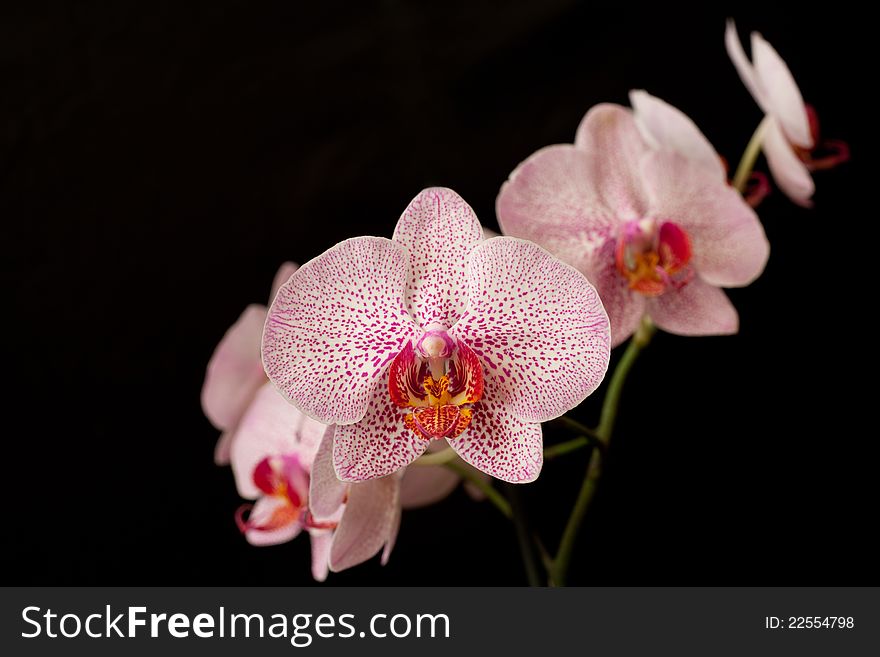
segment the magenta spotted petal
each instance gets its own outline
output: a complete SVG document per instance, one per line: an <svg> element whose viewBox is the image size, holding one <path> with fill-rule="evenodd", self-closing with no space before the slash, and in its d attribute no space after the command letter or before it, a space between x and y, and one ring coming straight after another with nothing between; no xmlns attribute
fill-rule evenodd
<svg viewBox="0 0 880 657"><path fill-rule="evenodd" d="M269 378L299 409L325 422L336 422L332 463L340 480L354 482L383 478L412 462L435 440L448 442L466 461L487 473L513 482L533 481L541 468L541 434L538 422L560 415L581 402L599 384L607 368L610 346L608 319L596 292L583 275L533 244L507 238L483 239L483 231L471 208L453 190L436 188L420 192L403 214L391 240L360 238L343 242L304 266L281 288L269 313L263 338L263 356Z"/></svg>
<svg viewBox="0 0 880 657"><path fill-rule="evenodd" d="M602 104L590 110L578 128L575 146L554 146L540 150L520 165L502 187L496 204L503 233L533 240L578 268L596 285L609 317L613 344L617 346L633 334L645 313L667 331L684 335L728 334L737 330L736 312L716 286L746 286L762 272L770 250L757 216L744 200L728 186L712 158L709 144L678 111L638 92L633 95L642 115L641 126L630 109Z"/></svg>
<svg viewBox="0 0 880 657"><path fill-rule="evenodd" d="M388 239L364 237L343 241L298 269L279 291L270 309L263 336L263 361L267 375L283 394L308 415L326 423L350 424L363 419L388 364L406 341L416 335L415 324L403 306L410 266L405 247Z"/></svg>

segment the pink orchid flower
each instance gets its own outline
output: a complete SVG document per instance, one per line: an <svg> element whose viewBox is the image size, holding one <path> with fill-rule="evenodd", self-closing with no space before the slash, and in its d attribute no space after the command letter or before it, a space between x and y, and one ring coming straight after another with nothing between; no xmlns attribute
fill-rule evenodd
<svg viewBox="0 0 880 657"><path fill-rule="evenodd" d="M833 167L849 159L849 147L841 141L825 141L822 148L830 154L816 159L813 154L819 140L819 122L815 110L804 102L800 91L788 67L773 47L757 31L751 34L752 62L748 60L741 43L734 22L728 19L725 35L726 49L743 82L765 114L761 127L763 132L762 147L774 179L786 195L800 205L810 208L815 187L810 172Z"/></svg>
<svg viewBox="0 0 880 657"><path fill-rule="evenodd" d="M717 152L692 119L675 107L643 90L632 90L629 95L634 117L643 138L653 149L676 153L700 165L708 172L726 182L728 174L726 162ZM766 196L770 190L766 176L759 172L752 172L749 187L745 193L746 201L755 208Z"/></svg>
<svg viewBox="0 0 880 657"><path fill-rule="evenodd" d="M309 480L314 458L327 426L305 416L283 398L267 380L260 357L260 345L268 307L256 304L248 307L219 343L208 365L202 393L203 410L213 425L223 432L215 450L215 461L220 465L232 464L240 495L257 501L244 519L245 506L236 517L248 541L255 545L269 545L289 541L305 528L311 536L313 547L313 573L316 579L324 580L329 566L336 570L342 570L373 556L383 545L375 539L361 541L352 529L359 508L370 511L365 520L369 526L388 528L383 559L387 561L399 521L400 508L415 508L437 502L449 495L461 481L460 476L443 466L422 466L410 470L400 479L364 489L359 485L353 495L354 503L345 515L340 507L318 521L309 509ZM284 263L278 271L273 282L272 296L297 268L294 263ZM341 538L334 542L334 526L341 525ZM342 547L353 542L361 546L357 549ZM365 496L371 499L365 503L360 499ZM473 497L480 497L469 489Z"/></svg>
<svg viewBox="0 0 880 657"><path fill-rule="evenodd" d="M682 335L717 335L737 332L738 314L720 287L746 286L762 272L770 250L761 225L752 208L727 184L722 168L716 164L708 143L684 145L673 140L647 142L631 109L605 103L591 109L580 123L574 144L544 147L519 165L501 189L496 206L502 232L537 242L585 274L597 287L611 321L612 343L616 346L633 334L645 314L663 330ZM655 135L670 129L658 126ZM641 112L643 123L653 120ZM675 147L661 147L657 144L673 143Z"/></svg>
<svg viewBox="0 0 880 657"><path fill-rule="evenodd" d="M434 188L420 192L401 216L392 239L361 237L343 241L300 268L280 290L270 310L263 338L263 360L270 379L293 404L318 421L336 424L333 452L334 470L342 481L361 481L389 475L419 457L433 440L446 441L464 461L491 475L512 482L530 482L538 476L543 460L540 422L552 419L577 405L599 385L607 368L610 347L608 320L597 293L584 276L534 244L506 237L483 240L483 230L472 209L452 189Z"/></svg>
<svg viewBox="0 0 880 657"><path fill-rule="evenodd" d="M387 563L400 524L400 475L357 484L339 484L339 496L330 503L320 493L311 495L310 490L317 483L323 483L319 447L325 433L332 439L333 428L305 416L281 397L270 383L266 381L245 413L230 447L231 462L239 494L244 498L257 500L254 504L241 507L236 516L239 527L249 542L258 546L278 544L291 540L304 530L310 535L312 547L312 574L317 581L324 581L329 570L337 572L364 562L382 550L382 564Z"/></svg>

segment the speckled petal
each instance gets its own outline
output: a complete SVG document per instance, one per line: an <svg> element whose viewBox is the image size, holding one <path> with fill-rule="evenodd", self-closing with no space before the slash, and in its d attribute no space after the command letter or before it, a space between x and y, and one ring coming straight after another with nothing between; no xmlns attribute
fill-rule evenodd
<svg viewBox="0 0 880 657"><path fill-rule="evenodd" d="M464 270L468 254L483 238L480 223L470 206L455 191L445 188L428 188L413 199L398 221L393 239L407 248L410 258L410 270L407 285L406 304L411 316L422 328L435 323L448 328L456 322L466 307L467 300L464 287Z"/></svg>
<svg viewBox="0 0 880 657"><path fill-rule="evenodd" d="M567 263L584 272L592 265L596 249L617 232L618 218L613 208L608 207L597 186L591 182L600 163L599 158L583 152L571 145L554 145L539 150L518 166L501 188L496 203L496 211L502 231L507 235L529 240L539 244Z"/></svg>
<svg viewBox="0 0 880 657"><path fill-rule="evenodd" d="M610 335L608 318L596 291L582 273L558 260L536 244L508 237L487 240L474 250L468 263L469 307L462 319L450 330L450 335L465 342L480 358L486 379L491 375L496 382L495 398L484 392L485 400L503 403L512 414L525 421L540 422L555 418L581 403L601 383L608 365L610 349Z"/></svg>
<svg viewBox="0 0 880 657"><path fill-rule="evenodd" d="M811 199L815 191L815 184L805 164L799 159L784 135L781 128L776 120L770 118L765 132L762 146L769 168L774 180L783 192L794 202L804 207L812 207Z"/></svg>
<svg viewBox="0 0 880 657"><path fill-rule="evenodd" d="M727 173L721 159L711 144L691 119L681 111L662 100L649 94L643 90L632 90L629 95L636 122L646 140L659 150L667 150L678 153L691 160L695 161L722 180L726 181Z"/></svg>
<svg viewBox="0 0 880 657"><path fill-rule="evenodd" d="M789 140L802 148L811 149L814 145L807 110L800 91L788 67L773 47L758 32L753 32L751 38L754 69L767 100L770 114L777 118Z"/></svg>
<svg viewBox="0 0 880 657"><path fill-rule="evenodd" d="M691 263L702 278L712 284L727 287L747 285L761 274L769 256L769 245L760 221L754 211L737 191L691 161L675 154L656 152L642 161L646 187L651 191L654 219L674 222L686 231L691 240L692 254Z"/></svg>
<svg viewBox="0 0 880 657"><path fill-rule="evenodd" d="M387 381L383 379L376 384L368 412L359 423L348 425L336 425L333 454L335 471L341 480L352 482L364 481L386 476L407 465L424 452L428 445L428 441L419 437L405 426L404 413L390 398Z"/></svg>
<svg viewBox="0 0 880 657"><path fill-rule="evenodd" d="M648 313L658 327L668 332L685 336L726 335L738 332L738 315L735 309L723 291L696 278L679 290L671 290L658 297L648 300Z"/></svg>
<svg viewBox="0 0 880 657"><path fill-rule="evenodd" d="M311 465L320 440L326 430L326 426L304 415L282 397L269 382L265 382L243 416L230 449L230 460L240 496L250 499L258 497L261 493L253 481L253 470L264 457L297 454L307 467Z"/></svg>
<svg viewBox="0 0 880 657"><path fill-rule="evenodd" d="M268 376L282 393L305 413L326 423L352 424L364 417L377 381L384 383L388 364L406 341L414 336L415 328L404 306L409 257L404 246L383 238L363 237L344 241L302 266L279 291L270 310L263 336L263 360Z"/></svg>
<svg viewBox="0 0 880 657"><path fill-rule="evenodd" d="M296 270L299 268L298 264L291 262L284 262L277 271L273 281L269 301L270 305L281 286L285 284Z"/></svg>
<svg viewBox="0 0 880 657"><path fill-rule="evenodd" d="M395 518L399 505L399 479L395 475L371 481L352 485L343 515L335 531L330 556L330 569L335 572L360 564L378 553L387 542L396 522Z"/></svg>
<svg viewBox="0 0 880 657"><path fill-rule="evenodd" d="M543 462L543 448L541 424L525 422L514 416L502 398L502 392L494 374L486 374L486 393L483 400L474 405L471 423L467 430L456 438L450 440L450 444L462 459L477 469L499 479L513 483L527 483L535 480L540 473Z"/></svg>
<svg viewBox="0 0 880 657"><path fill-rule="evenodd" d="M321 582L326 580L329 570L329 560L333 539L333 532L330 530L325 530L310 531L312 562L312 576L316 581Z"/></svg>
<svg viewBox="0 0 880 657"><path fill-rule="evenodd" d="M334 425L330 425L319 446L311 470L309 504L310 510L314 517L319 520L332 517L345 500L349 486L347 483L340 481L336 475L333 465L333 446L335 431Z"/></svg>
<svg viewBox="0 0 880 657"><path fill-rule="evenodd" d="M260 341L266 316L266 306L253 304L247 307L232 327L228 330L215 350L208 364L201 396L203 412L217 429L226 430L234 428L256 391L266 379L260 359Z"/></svg>

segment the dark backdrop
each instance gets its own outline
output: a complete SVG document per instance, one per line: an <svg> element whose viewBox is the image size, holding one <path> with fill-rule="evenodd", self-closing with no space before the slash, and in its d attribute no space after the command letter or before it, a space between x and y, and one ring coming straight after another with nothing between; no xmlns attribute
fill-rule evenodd
<svg viewBox="0 0 880 657"><path fill-rule="evenodd" d="M817 177L816 209L804 212L775 192L760 209L774 251L764 277L748 289L731 291L743 324L738 337L691 339L660 335L633 373L605 479L580 541L572 581L593 584L876 584L876 426L862 424L876 386L857 382L846 367L873 375L875 339L868 313L877 278L870 270L878 247L868 233L877 218L869 202L871 153L857 117L869 76L857 25L865 19L834 2L824 11L756 3L687 10L664 3L607 7L575 2L414 4L389 0L381 3L119 2L87 5L47 2L4 8L0 20L0 215L3 227L4 315L4 579L17 583L140 584L285 584L309 582L308 541L261 549L247 546L232 522L238 500L230 472L211 463L217 433L202 416L198 400L205 365L218 339L248 303L265 301L274 271L282 260L306 261L342 238L365 234L389 235L407 202L426 185L456 188L491 228L497 189L516 164L542 145L571 141L582 114L597 101L625 102L628 89L642 86L689 112L727 159L735 161L761 116L727 60L722 41L725 16L735 11L742 33L759 28L787 59L807 99L817 105L827 135L851 142L853 162ZM460 491L440 505L405 514L397 548L387 568L374 562L330 578L331 583L417 584L524 583L513 531L491 506L474 504ZM554 546L582 475L584 454L547 464L539 482L521 490L532 522ZM579 411L587 421L595 414L598 396Z"/></svg>

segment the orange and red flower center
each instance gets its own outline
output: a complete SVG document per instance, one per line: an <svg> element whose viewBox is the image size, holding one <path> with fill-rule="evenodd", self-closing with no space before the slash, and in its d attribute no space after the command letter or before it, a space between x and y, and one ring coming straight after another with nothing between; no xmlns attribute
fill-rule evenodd
<svg viewBox="0 0 880 657"><path fill-rule="evenodd" d="M659 223L652 220L640 220L627 223L618 242L616 253L616 265L619 272L627 280L629 288L646 296L659 296L671 288L679 289L689 281L692 275L689 265L692 253L689 236L681 227L672 222Z"/></svg>
<svg viewBox="0 0 880 657"><path fill-rule="evenodd" d="M462 342L456 342L443 329L429 329L418 341L415 348L409 342L394 359L389 370L389 391L392 401L399 407L408 411L404 419L406 426L425 440L459 437L470 424L474 410L471 406L483 397L483 377L482 368L475 353Z"/></svg>
<svg viewBox="0 0 880 657"><path fill-rule="evenodd" d="M318 523L312 517L308 509L309 473L296 454L265 457L255 466L252 478L255 485L271 503L264 506L265 512L258 514L254 513L254 506L248 504L239 508L236 517L237 524L242 532L253 530L267 532L277 530L295 523L300 523L307 528L326 529L335 527L337 523Z"/></svg>

